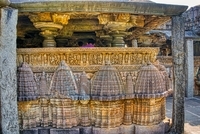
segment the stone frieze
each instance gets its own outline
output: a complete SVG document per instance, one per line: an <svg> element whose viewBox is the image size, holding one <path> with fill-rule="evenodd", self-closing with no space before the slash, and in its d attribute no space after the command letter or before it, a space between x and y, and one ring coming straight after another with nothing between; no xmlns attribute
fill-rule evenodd
<svg viewBox="0 0 200 134"><path fill-rule="evenodd" d="M157 48L148 48L142 47L144 48L32 48L27 49L22 48L17 50L17 64L19 65L23 62L25 62L29 64L33 71L34 72L40 72L42 71L53 72L60 62L63 60L72 68L72 71L79 71L94 72L98 70L100 66L102 66L106 61L110 61L111 62L113 66L120 70L138 70L138 68L142 66L141 65L146 63L150 61L151 62L153 63L156 59L159 49Z"/></svg>

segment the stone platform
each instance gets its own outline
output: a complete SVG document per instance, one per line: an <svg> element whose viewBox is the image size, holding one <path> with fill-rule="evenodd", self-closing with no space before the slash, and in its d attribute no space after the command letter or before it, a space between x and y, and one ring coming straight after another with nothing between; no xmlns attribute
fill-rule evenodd
<svg viewBox="0 0 200 134"><path fill-rule="evenodd" d="M161 134L153 130L150 128L154 128L154 130L157 130L158 127L160 129L165 127L165 129L161 129L166 131L168 131L170 126L171 121L170 123L168 120L165 121L159 125L143 128L144 126L133 125L129 126L122 125L121 127L117 128L112 128L105 130L107 129L103 128L100 131L100 128L88 127L73 127L70 132L69 129L60 130L62 129L44 128L36 128L28 130L20 131L20 134L67 134L65 133L70 134L96 134L120 134L123 132L126 134L132 133L131 134L145 133L148 131L148 134ZM200 97L198 96L195 97L190 99L185 98L185 116L186 114L185 121L185 134L199 134L200 132ZM172 97L168 97L166 101L166 115L168 118L172 118ZM147 130L151 129L151 131L149 131ZM118 132L116 133L116 130L118 130ZM125 129L126 131L128 133L125 133ZM163 131L159 131L162 132L164 132Z"/></svg>
<svg viewBox="0 0 200 134"><path fill-rule="evenodd" d="M170 123L169 120L164 120L164 121L157 125L146 126L134 125L136 124L128 125L122 125L118 127L114 128L106 128L88 127L82 127L80 126L67 129L46 128L43 128L39 127L30 129L22 130L21 129L20 134L148 134L164 134L168 131L170 127Z"/></svg>

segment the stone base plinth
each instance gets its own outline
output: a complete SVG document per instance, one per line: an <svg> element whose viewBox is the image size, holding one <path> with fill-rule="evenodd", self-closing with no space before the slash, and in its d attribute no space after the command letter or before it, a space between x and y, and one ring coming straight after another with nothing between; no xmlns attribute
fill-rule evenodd
<svg viewBox="0 0 200 134"><path fill-rule="evenodd" d="M33 129L20 130L20 134L40 134L38 132L38 128L31 128Z"/></svg>
<svg viewBox="0 0 200 134"><path fill-rule="evenodd" d="M122 125L118 127L114 128L97 128L93 127L93 134L136 134L134 133L135 131L135 124L131 124L133 125Z"/></svg>
<svg viewBox="0 0 200 134"><path fill-rule="evenodd" d="M145 126L138 125L135 125L135 133L133 134L165 134L165 125L163 122L157 125Z"/></svg>
<svg viewBox="0 0 200 134"><path fill-rule="evenodd" d="M67 129L50 129L50 134L80 134L80 129L79 131L80 128L73 127L75 128Z"/></svg>
<svg viewBox="0 0 200 134"><path fill-rule="evenodd" d="M87 127L80 127L82 126L74 127L69 129L65 129L47 128L37 128L22 130L21 129L20 134L164 134L169 131L170 125L171 124L169 120L164 120L164 121L156 125L146 126L138 125L134 124L130 125L122 125L118 127L112 128L98 128L93 126Z"/></svg>

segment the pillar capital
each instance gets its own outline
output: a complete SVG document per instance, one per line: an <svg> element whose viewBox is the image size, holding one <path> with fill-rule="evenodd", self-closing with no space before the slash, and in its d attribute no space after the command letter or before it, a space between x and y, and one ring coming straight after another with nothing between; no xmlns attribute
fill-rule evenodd
<svg viewBox="0 0 200 134"><path fill-rule="evenodd" d="M55 38L58 34L58 31L64 27L60 24L56 24L52 22L37 22L35 23L34 24L34 25L36 28L41 30L40 35L44 37L43 46L44 47L55 47L56 45L56 41L55 43L54 36Z"/></svg>
<svg viewBox="0 0 200 134"><path fill-rule="evenodd" d="M124 37L127 37L125 36L132 34L130 32L118 31L114 32L110 32L110 34L113 38L111 45L112 43L112 47L125 47L125 44Z"/></svg>

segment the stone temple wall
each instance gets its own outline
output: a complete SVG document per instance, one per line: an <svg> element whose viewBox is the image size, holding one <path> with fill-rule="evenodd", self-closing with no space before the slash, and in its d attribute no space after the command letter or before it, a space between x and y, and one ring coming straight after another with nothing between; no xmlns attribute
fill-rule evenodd
<svg viewBox="0 0 200 134"><path fill-rule="evenodd" d="M92 133L97 134L118 134L122 133L131 134L156 133L163 134L168 130L166 129L169 124L162 122L165 118L165 97L172 92L170 81L164 66L159 64L155 56L158 52L156 48L134 48L126 49L112 48L112 50L106 52L104 48L84 49L78 53L76 49L65 49L65 51L55 49L43 50L41 49L35 60L36 52L25 49L18 50L18 63L21 59L23 61L18 68L18 103L19 123L20 129L22 134L33 133L38 133L55 134L59 133L82 134L88 134ZM134 55L139 56L143 62L136 60L131 60ZM95 58L99 62L95 62L96 66L91 65L92 61L87 59ZM121 54L121 59L116 57L115 53ZM83 69L94 68L89 71ZM112 64L109 62L118 60ZM126 57L130 60L126 62ZM45 64L38 64L36 63L47 63ZM73 55L76 55L74 59ZM70 64L70 67L66 62ZM76 64L81 63L78 65L73 65ZM98 57L95 56L102 55ZM56 62L56 64L51 64Z"/></svg>

